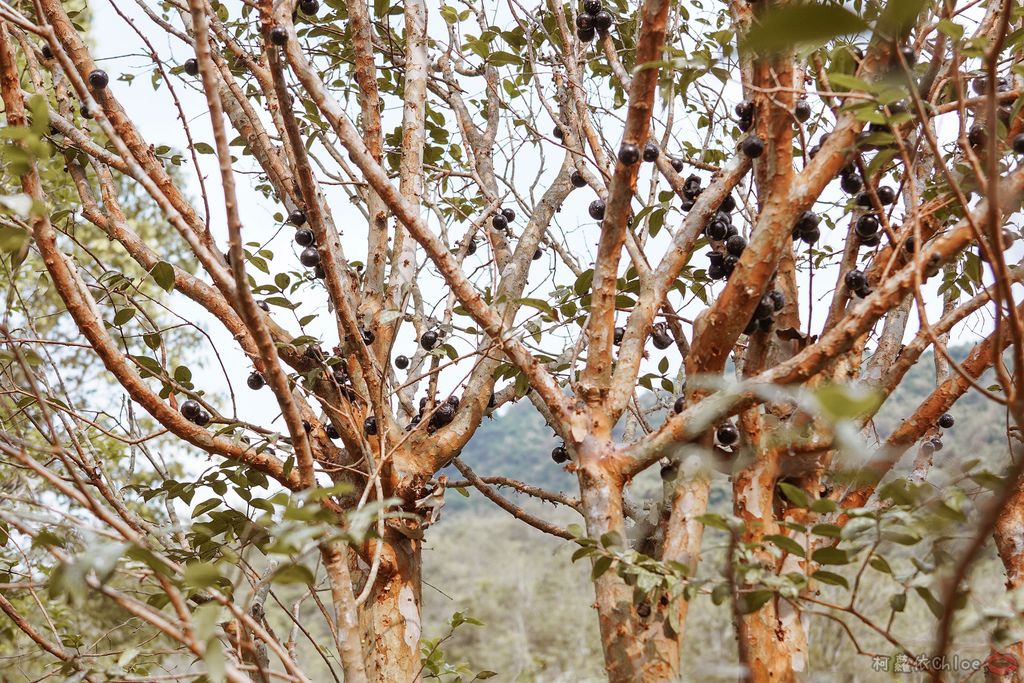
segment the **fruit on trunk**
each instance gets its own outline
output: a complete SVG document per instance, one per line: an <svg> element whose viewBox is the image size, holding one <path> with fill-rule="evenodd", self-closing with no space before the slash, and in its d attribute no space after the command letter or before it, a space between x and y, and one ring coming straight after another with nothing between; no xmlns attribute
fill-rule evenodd
<svg viewBox="0 0 1024 683"><path fill-rule="evenodd" d="M88 76L88 80L92 88L98 90L102 90L106 88L109 82L109 76L105 71L98 69L94 69Z"/></svg>
<svg viewBox="0 0 1024 683"><path fill-rule="evenodd" d="M260 390L265 384L264 377L258 372L254 371L247 377L247 386L253 390Z"/></svg>
<svg viewBox="0 0 1024 683"><path fill-rule="evenodd" d="M400 355L395 358L394 363L398 369L403 370L409 367L410 363L410 359L404 355Z"/></svg>
<svg viewBox="0 0 1024 683"><path fill-rule="evenodd" d="M320 264L320 255L316 248L312 246L308 246L300 253L299 260L302 265L308 268L312 268Z"/></svg>

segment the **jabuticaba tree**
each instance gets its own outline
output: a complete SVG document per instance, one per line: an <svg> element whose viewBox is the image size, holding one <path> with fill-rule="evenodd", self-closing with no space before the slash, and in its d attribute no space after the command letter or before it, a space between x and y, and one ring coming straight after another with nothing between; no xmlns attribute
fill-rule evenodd
<svg viewBox="0 0 1024 683"><path fill-rule="evenodd" d="M524 522L579 546L573 558L592 561L597 614L609 681L677 681L690 603L703 599L732 604L739 662L753 681L789 681L812 669L808 645L823 618L873 629L901 654L946 656L954 645L974 561L995 542L1012 590L1024 575L1022 458L943 452L942 433L956 427L956 401L972 389L1006 408L1009 447L1016 452L1024 412L1024 308L1017 304L1016 213L1024 182L1020 12L1014 2L660 0L570 3L266 0L114 3L110 18L137 48L105 45L108 26L85 31L86 8L40 0L0 6L0 73L5 119L1 231L6 295L0 361L0 464L19 486L0 492L6 625L49 664L96 681L114 669L149 675L173 652L219 680L311 680L324 666L351 683L440 677L436 642L421 653L422 546L450 488L473 487ZM483 421L517 401L532 403L561 441L549 457L579 478L578 502L517 480L496 480L524 495L575 507L583 522L563 529L509 498L458 456ZM68 641L48 612L99 598L149 633L128 658ZM865 572L894 585L893 614L922 598L935 615L933 644L909 646L855 605ZM879 434L873 418L927 351L935 355L935 388L890 434ZM311 662L295 654L302 623L278 631L309 597L331 634ZM973 621L1002 661L1020 651L1007 618ZM728 541L724 562L698 580L705 527ZM61 357L87 349L93 371L71 386L62 381ZM661 472L655 498L637 501L627 487L644 472ZM180 126L144 136L146 112L175 111ZM731 514L707 511L714 480L732 488ZM968 330L984 332L965 359L946 350ZM926 478L950 467L962 474L939 495ZM30 293L42 279L63 304L52 311ZM168 332L179 326L205 342L176 349ZM204 368L244 368L223 387ZM33 321L46 314L62 321L39 339ZM141 237L139 210L163 226ZM150 60L143 68L119 58L134 49ZM452 549L471 564L474 548ZM112 410L109 386L125 399ZM441 475L453 463L464 480Z"/></svg>

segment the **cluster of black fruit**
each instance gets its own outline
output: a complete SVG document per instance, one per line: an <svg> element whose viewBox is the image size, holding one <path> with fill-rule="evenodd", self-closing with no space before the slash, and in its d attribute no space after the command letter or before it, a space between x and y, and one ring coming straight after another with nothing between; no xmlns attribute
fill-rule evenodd
<svg viewBox="0 0 1024 683"><path fill-rule="evenodd" d="M192 399L188 399L183 402L180 407L180 413L189 421L199 426L204 427L210 423L211 417L201 405L196 401Z"/></svg>
<svg viewBox="0 0 1024 683"><path fill-rule="evenodd" d="M325 272L321 263L321 257L316 245L315 235L311 229L305 226L307 219L305 211L301 209L296 209L289 214L287 221L297 228L294 237L295 243L304 249L299 254L299 262L306 268L313 268L315 276L321 279L325 278Z"/></svg>
<svg viewBox="0 0 1024 683"><path fill-rule="evenodd" d="M701 185L701 178L695 174L691 174L685 180L683 186L684 199L681 205L681 209L687 213L693 206L698 196L702 193L704 188ZM678 159L673 159L672 162L673 167L677 172L681 172L682 168L682 161Z"/></svg>
<svg viewBox="0 0 1024 683"><path fill-rule="evenodd" d="M800 239L809 245L813 245L819 240L821 235L819 226L820 222L820 217L812 211L808 210L803 212L798 218L793 229L792 236L794 240Z"/></svg>
<svg viewBox="0 0 1024 683"><path fill-rule="evenodd" d="M848 290L861 298L865 298L871 293L865 273L858 269L853 269L844 275L844 282Z"/></svg>
<svg viewBox="0 0 1024 683"><path fill-rule="evenodd" d="M576 17L577 37L583 42L591 42L595 37L597 31L604 32L611 28L613 21L612 15L602 7L600 0L584 0L582 12Z"/></svg>
<svg viewBox="0 0 1024 683"><path fill-rule="evenodd" d="M644 162L652 163L657 160L660 154L659 147L653 142L648 141L642 152L637 145L630 143L622 143L619 149L617 157L620 162L626 165L632 165L637 163L642 158Z"/></svg>
<svg viewBox="0 0 1024 683"><path fill-rule="evenodd" d="M491 225L496 230L503 231L507 230L510 223L515 219L516 215L514 210L510 208L503 208L492 216Z"/></svg>
<svg viewBox="0 0 1024 683"><path fill-rule="evenodd" d="M772 290L764 295L755 310L752 318L746 327L744 333L749 335L757 331L768 331L774 322L775 314L781 311L785 305L785 297L781 291L777 290Z"/></svg>
<svg viewBox="0 0 1024 683"><path fill-rule="evenodd" d="M460 404L460 400L457 396L451 395L442 403L435 408L430 418L428 425L428 433L432 433L437 430L451 423ZM416 427L422 420L428 404L427 397L422 397L419 403L419 411L412 419L406 429L410 431Z"/></svg>
<svg viewBox="0 0 1024 683"><path fill-rule="evenodd" d="M667 324L663 322L658 322L652 328L651 337L655 347L660 350L664 350L668 348L673 344L674 340L668 328ZM621 344L624 338L625 332L625 327L614 327L613 336L613 343L617 346Z"/></svg>
<svg viewBox="0 0 1024 683"><path fill-rule="evenodd" d="M735 110L738 119L737 124L738 128L743 132L749 131L753 126L755 109L753 102L745 100L736 105ZM751 134L744 139L740 145L740 149L746 157L753 159L759 157L763 154L765 147L765 143L757 134Z"/></svg>
<svg viewBox="0 0 1024 683"><path fill-rule="evenodd" d="M708 253L710 263L707 273L708 277L713 280L727 279L732 273L737 262L747 246L747 242L732 223L731 212L737 206L734 197L729 194L709 221L704 232L712 247L712 251Z"/></svg>
<svg viewBox="0 0 1024 683"><path fill-rule="evenodd" d="M941 435L935 435L930 439L923 442L921 448L926 452L933 452L942 450L944 446ZM952 415L948 413L944 413L938 420L938 427L942 429L949 429L954 426L955 420Z"/></svg>
<svg viewBox="0 0 1024 683"><path fill-rule="evenodd" d="M421 336L419 340L420 345L424 350L429 351L435 348L440 338L440 332L435 330L427 330ZM397 355L394 360L395 367L400 370L405 370L410 366L411 362L407 356L403 355Z"/></svg>

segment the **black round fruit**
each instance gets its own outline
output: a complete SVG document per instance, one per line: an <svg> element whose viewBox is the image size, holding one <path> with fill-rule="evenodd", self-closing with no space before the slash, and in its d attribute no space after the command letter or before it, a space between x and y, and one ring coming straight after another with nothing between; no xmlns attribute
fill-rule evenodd
<svg viewBox="0 0 1024 683"><path fill-rule="evenodd" d="M726 242L726 249L728 253L737 256L741 256L747 245L746 239L742 236L737 234L728 238Z"/></svg>
<svg viewBox="0 0 1024 683"><path fill-rule="evenodd" d="M953 416L949 413L945 413L938 419L938 424L941 428L946 429L952 428L955 424L955 420Z"/></svg>
<svg viewBox="0 0 1024 683"><path fill-rule="evenodd" d="M678 466L675 462L671 462L661 467L660 472L660 476L662 480L667 482L675 480L678 475Z"/></svg>
<svg viewBox="0 0 1024 683"><path fill-rule="evenodd" d="M561 464L568 461L570 458L567 450L564 445L559 445L554 448L551 453L552 460L557 464Z"/></svg>
<svg viewBox="0 0 1024 683"><path fill-rule="evenodd" d="M772 303L773 309L776 312L780 312L785 306L786 301L783 293L778 290L773 290L768 293L768 296Z"/></svg>
<svg viewBox="0 0 1024 683"><path fill-rule="evenodd" d="M204 410L200 409L199 413L190 421L197 425L203 427L207 426L211 420L211 416Z"/></svg>
<svg viewBox="0 0 1024 683"><path fill-rule="evenodd" d="M855 199L855 203L858 207L869 208L872 206L872 201L869 193L865 192L861 192L857 194Z"/></svg>
<svg viewBox="0 0 1024 683"><path fill-rule="evenodd" d="M685 405L685 397L680 395L675 401L673 407L673 412L678 414L684 411Z"/></svg>
<svg viewBox="0 0 1024 683"><path fill-rule="evenodd" d="M375 416L368 416L364 422L364 433L369 436L377 435L378 429L377 420Z"/></svg>
<svg viewBox="0 0 1024 683"><path fill-rule="evenodd" d="M264 377L258 372L253 371L247 378L247 386L253 390L260 390L265 384Z"/></svg>
<svg viewBox="0 0 1024 683"><path fill-rule="evenodd" d="M360 327L360 333L364 344L369 345L373 343L375 339L375 335L372 330L366 328Z"/></svg>
<svg viewBox="0 0 1024 683"><path fill-rule="evenodd" d="M871 247L875 247L879 245L881 240L880 234L876 233L875 234L863 236L858 234L859 242L860 246Z"/></svg>
<svg viewBox="0 0 1024 683"><path fill-rule="evenodd" d="M810 105L806 99L799 99L795 105L794 110L794 117L801 123L807 122L811 116L811 109Z"/></svg>
<svg viewBox="0 0 1024 683"><path fill-rule="evenodd" d="M969 130L968 135L968 141L971 147L977 148L983 145L987 142L987 132L985 128L982 124L973 124Z"/></svg>
<svg viewBox="0 0 1024 683"><path fill-rule="evenodd" d="M106 88L109 82L109 76L104 70L96 69L91 72L88 77L88 81L93 88L97 90L101 90Z"/></svg>
<svg viewBox="0 0 1024 683"><path fill-rule="evenodd" d="M754 111L754 104L750 101L742 101L735 106L735 112L738 118L752 118Z"/></svg>
<svg viewBox="0 0 1024 683"><path fill-rule="evenodd" d="M841 186L842 190L849 194L855 194L859 192L863 186L862 178L855 173L844 173L841 177Z"/></svg>
<svg viewBox="0 0 1024 683"><path fill-rule="evenodd" d="M650 163L656 161L660 153L658 146L652 142L648 142L645 146L642 156L643 161Z"/></svg>
<svg viewBox="0 0 1024 683"><path fill-rule="evenodd" d="M585 12L577 15L576 22L577 29L582 30L592 30L594 27L594 15Z"/></svg>
<svg viewBox="0 0 1024 683"><path fill-rule="evenodd" d="M510 208L506 207L501 210L502 215L504 216L509 223L513 222L515 220L516 214L514 210Z"/></svg>
<svg viewBox="0 0 1024 683"><path fill-rule="evenodd" d="M752 135L744 139L744 140L741 144L741 151L749 158L754 159L759 157L764 153L765 145L763 140L758 135Z"/></svg>
<svg viewBox="0 0 1024 683"><path fill-rule="evenodd" d="M334 440L340 437L339 433L332 423L325 426L325 431L328 438Z"/></svg>
<svg viewBox="0 0 1024 683"><path fill-rule="evenodd" d="M640 160L641 154L639 149L636 145L629 143L623 143L619 148L617 157L620 162L627 165L631 165L636 163Z"/></svg>
<svg viewBox="0 0 1024 683"><path fill-rule="evenodd" d="M261 300L257 302L257 304L260 308L266 312L269 312L269 304L265 301Z"/></svg>
<svg viewBox="0 0 1024 683"><path fill-rule="evenodd" d="M795 229L801 232L807 231L817 227L820 222L820 217L812 211L804 211L798 218L796 222Z"/></svg>
<svg viewBox="0 0 1024 683"><path fill-rule="evenodd" d="M935 437L931 439L931 443L933 447L934 451L941 451L944 446L943 442L940 437Z"/></svg>
<svg viewBox="0 0 1024 683"><path fill-rule="evenodd" d="M594 14L594 27L599 31L608 31L613 24L613 16L606 10L602 10Z"/></svg>
<svg viewBox="0 0 1024 683"><path fill-rule="evenodd" d="M620 345L623 340L625 332L625 328L621 327L615 327L613 333L613 343L616 345Z"/></svg>
<svg viewBox="0 0 1024 683"><path fill-rule="evenodd" d="M855 230L859 237L869 237L874 235L878 232L879 226L879 222L876 216L872 214L864 214L858 218Z"/></svg>
<svg viewBox="0 0 1024 683"><path fill-rule="evenodd" d="M295 232L294 241L299 245L305 247L313 245L315 242L315 237L312 231L308 228L300 228Z"/></svg>
<svg viewBox="0 0 1024 683"><path fill-rule="evenodd" d="M43 58L48 60L53 59L54 56L50 47L46 43L41 47L41 51Z"/></svg>
<svg viewBox="0 0 1024 683"><path fill-rule="evenodd" d="M583 5L583 11L592 15L596 14L602 10L602 3L598 0L584 0Z"/></svg>
<svg viewBox="0 0 1024 683"><path fill-rule="evenodd" d="M684 169L684 161L680 158L674 157L670 159L670 163L673 169L677 173L681 173Z"/></svg>
<svg viewBox="0 0 1024 683"><path fill-rule="evenodd" d="M735 425L730 422L725 422L718 427L716 431L716 438L720 444L728 446L736 443L739 437L739 433Z"/></svg>
<svg viewBox="0 0 1024 683"><path fill-rule="evenodd" d="M727 214L732 211L736 208L736 201L733 195L729 193L718 208L718 212L721 212Z"/></svg>
<svg viewBox="0 0 1024 683"><path fill-rule="evenodd" d="M716 241L726 240L728 237L728 224L717 218L711 220L706 227L705 233L709 239Z"/></svg>
<svg viewBox="0 0 1024 683"><path fill-rule="evenodd" d="M289 214L287 221L295 226L301 226L305 224L307 220L307 216L304 210L300 209L296 209Z"/></svg>
<svg viewBox="0 0 1024 683"><path fill-rule="evenodd" d="M199 72L199 67L197 59L193 58L190 58L185 61L183 65L183 69L185 73L191 76L197 76Z"/></svg>
<svg viewBox="0 0 1024 683"><path fill-rule="evenodd" d="M421 335L420 342L421 347L428 351L433 349L436 345L438 341L438 333L433 330L428 330Z"/></svg>
<svg viewBox="0 0 1024 683"><path fill-rule="evenodd" d="M890 205L894 203L896 198L896 192L892 187L886 186L882 186L877 189L877 194L879 201L882 205Z"/></svg>
<svg viewBox="0 0 1024 683"><path fill-rule="evenodd" d="M409 367L410 363L409 358L403 355L400 355L395 358L394 363L398 369L403 370Z"/></svg>
<svg viewBox="0 0 1024 683"><path fill-rule="evenodd" d="M844 282L848 290L855 292L862 291L867 285L867 280L865 275L861 270L854 269L847 273L844 278Z"/></svg>
<svg viewBox="0 0 1024 683"><path fill-rule="evenodd" d="M303 14L310 15L316 15L319 9L319 4L318 0L300 0L299 4L299 8Z"/></svg>
<svg viewBox="0 0 1024 683"><path fill-rule="evenodd" d="M800 232L799 236L802 241L809 245L813 245L819 240L821 235L819 227L814 227L807 230Z"/></svg>
<svg viewBox="0 0 1024 683"><path fill-rule="evenodd" d="M502 213L498 212L493 215L491 220L491 224L494 229L499 230L505 230L508 225L508 220Z"/></svg>
<svg viewBox="0 0 1024 683"><path fill-rule="evenodd" d="M574 170L570 175L570 182L574 188L581 188L587 185L587 182L584 178L579 172Z"/></svg>
<svg viewBox="0 0 1024 683"><path fill-rule="evenodd" d="M320 279L325 279L326 275L326 272L322 264L318 263L314 269L314 274L315 278Z"/></svg>
<svg viewBox="0 0 1024 683"><path fill-rule="evenodd" d="M726 277L726 272L723 263L712 263L707 270L707 276L712 280L718 280Z"/></svg>
<svg viewBox="0 0 1024 683"><path fill-rule="evenodd" d="M193 421L200 413L202 409L199 403L192 399L188 399L181 404L179 409L182 416L188 420Z"/></svg>
<svg viewBox="0 0 1024 683"><path fill-rule="evenodd" d="M588 206L588 212L591 218L595 220L603 220L605 213L606 205L603 199L596 199Z"/></svg>
<svg viewBox="0 0 1024 683"><path fill-rule="evenodd" d="M577 35L578 39L582 42L587 43L591 42L596 36L596 31L592 28L588 29L577 29Z"/></svg>
<svg viewBox="0 0 1024 683"><path fill-rule="evenodd" d="M652 341L655 347L660 350L668 349L672 345L673 340L670 334L665 329L656 329L652 335Z"/></svg>
<svg viewBox="0 0 1024 683"><path fill-rule="evenodd" d="M89 109L86 104L82 104L79 110L82 117L86 119L91 119L93 118Z"/></svg>
<svg viewBox="0 0 1024 683"><path fill-rule="evenodd" d="M1017 154L1024 154L1024 133L1015 136L1012 141L1011 145L1013 150Z"/></svg>
<svg viewBox="0 0 1024 683"><path fill-rule="evenodd" d="M913 236L911 236L906 239L904 243L904 247L908 253L914 254L916 247L916 242Z"/></svg>
<svg viewBox="0 0 1024 683"><path fill-rule="evenodd" d="M900 52L904 60L908 66L915 66L917 59L917 54L913 48L909 46L904 46L906 47L901 48Z"/></svg>
<svg viewBox="0 0 1024 683"><path fill-rule="evenodd" d="M312 246L308 246L300 253L299 260L302 265L308 268L312 268L320 264L320 255L316 248Z"/></svg>
<svg viewBox="0 0 1024 683"><path fill-rule="evenodd" d="M270 41L273 45L282 46L286 44L288 39L288 34L286 29L282 27L275 27L270 30Z"/></svg>

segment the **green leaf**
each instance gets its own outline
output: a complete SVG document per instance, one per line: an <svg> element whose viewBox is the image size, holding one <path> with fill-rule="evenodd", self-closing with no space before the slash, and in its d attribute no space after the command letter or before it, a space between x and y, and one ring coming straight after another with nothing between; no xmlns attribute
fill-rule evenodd
<svg viewBox="0 0 1024 683"><path fill-rule="evenodd" d="M198 142L194 144L195 151L200 154L214 154L214 148L207 143L202 142Z"/></svg>
<svg viewBox="0 0 1024 683"><path fill-rule="evenodd" d="M866 22L855 14L840 6L815 3L804 5L792 5L769 9L761 14L759 20L747 34L744 41L747 49L771 52L791 47L797 44L821 45L830 39L843 35L861 32L868 28Z"/></svg>
<svg viewBox="0 0 1024 683"><path fill-rule="evenodd" d="M164 261L161 261L154 266L150 274L158 286L168 293L173 290L175 282L174 268L171 264Z"/></svg>
<svg viewBox="0 0 1024 683"><path fill-rule="evenodd" d="M811 528L812 533L819 536L834 538L839 538L841 534L841 528L833 524L818 524Z"/></svg>
<svg viewBox="0 0 1024 683"><path fill-rule="evenodd" d="M591 576L592 580L596 580L610 568L613 562L613 558L609 556L602 556L595 561L592 570Z"/></svg>
<svg viewBox="0 0 1024 683"><path fill-rule="evenodd" d="M802 508L808 508L810 502L808 496L803 490L796 486L785 482L779 482L778 486L786 498L797 507Z"/></svg>
<svg viewBox="0 0 1024 683"><path fill-rule="evenodd" d="M209 587L215 583L220 579L220 573L216 566L210 563L201 562L187 564L184 571L184 583L187 587L200 589Z"/></svg>
<svg viewBox="0 0 1024 683"><path fill-rule="evenodd" d="M817 563L823 565L839 565L848 564L850 561L846 551L831 547L822 547L812 553L812 560Z"/></svg>
<svg viewBox="0 0 1024 683"><path fill-rule="evenodd" d="M315 577L312 571L303 565L297 564L280 567L274 574L272 582L279 584L295 584L312 585L315 581Z"/></svg>
<svg viewBox="0 0 1024 683"><path fill-rule="evenodd" d="M915 590L920 597L924 600L929 609L936 618L941 618L944 612L944 608L927 587L915 587Z"/></svg>
<svg viewBox="0 0 1024 683"><path fill-rule="evenodd" d="M125 324L131 320L136 314L136 309L133 307L127 307L117 311L113 319L113 324L116 326L120 326Z"/></svg>
<svg viewBox="0 0 1024 683"><path fill-rule="evenodd" d="M0 226L0 251L5 252L18 252L28 239L28 233L24 230L11 226Z"/></svg>
<svg viewBox="0 0 1024 683"><path fill-rule="evenodd" d="M497 51L490 54L487 58L487 62L495 66L501 66L515 64L517 65L522 64L522 59L518 56L508 52L501 51Z"/></svg>
<svg viewBox="0 0 1024 683"><path fill-rule="evenodd" d="M801 557L805 557L806 553L804 548L792 538L782 535L775 534L764 536L765 540L775 545L788 553Z"/></svg>
<svg viewBox="0 0 1024 683"><path fill-rule="evenodd" d="M829 571L819 570L812 575L812 578L822 583L840 586L849 589L849 585L846 578L838 574Z"/></svg>
<svg viewBox="0 0 1024 683"><path fill-rule="evenodd" d="M854 387L837 384L827 384L818 389L815 393L816 398L827 415L834 420L851 419L876 410L881 404L885 397L881 392L863 387Z"/></svg>
<svg viewBox="0 0 1024 683"><path fill-rule="evenodd" d="M955 41L960 40L964 34L964 27L955 23L948 19L944 19L939 21L936 27L939 31Z"/></svg>
<svg viewBox="0 0 1024 683"><path fill-rule="evenodd" d="M218 507L223 502L217 498L212 499L209 499L198 504L194 509L192 515L192 520Z"/></svg>
<svg viewBox="0 0 1024 683"><path fill-rule="evenodd" d="M738 604L740 612L744 614L749 614L757 611L771 599L773 595L772 591L762 589L739 595Z"/></svg>

